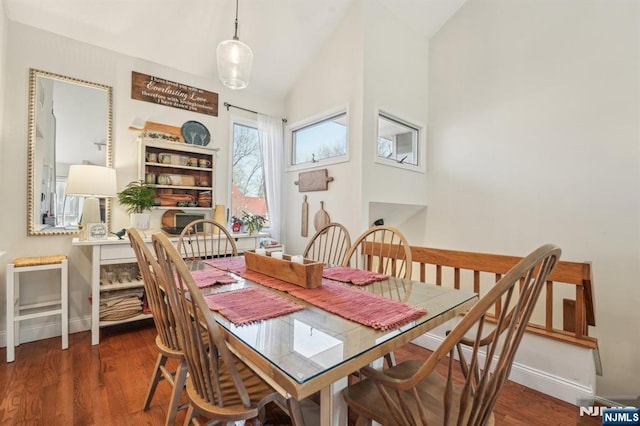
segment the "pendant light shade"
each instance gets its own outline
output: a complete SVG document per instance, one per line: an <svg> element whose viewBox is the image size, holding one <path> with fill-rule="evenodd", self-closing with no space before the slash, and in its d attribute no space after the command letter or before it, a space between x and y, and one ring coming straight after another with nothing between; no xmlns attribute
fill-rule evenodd
<svg viewBox="0 0 640 426"><path fill-rule="evenodd" d="M250 77L253 59L253 53L249 46L239 40L237 35L238 23L238 0L236 0L236 9L235 30L233 39L224 41L219 44L217 48L217 66L219 78L224 85L232 89L242 89L248 86Z"/></svg>

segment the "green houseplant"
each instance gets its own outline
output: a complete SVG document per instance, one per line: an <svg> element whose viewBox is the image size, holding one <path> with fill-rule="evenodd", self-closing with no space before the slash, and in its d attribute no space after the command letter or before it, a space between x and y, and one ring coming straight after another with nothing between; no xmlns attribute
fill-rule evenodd
<svg viewBox="0 0 640 426"><path fill-rule="evenodd" d="M130 215L130 223L132 227L140 229L149 229L150 216L149 211L154 204L155 196L155 189L141 180L130 182L121 192L117 193L119 203L124 206L126 210Z"/></svg>
<svg viewBox="0 0 640 426"><path fill-rule="evenodd" d="M250 235L256 232L260 232L262 229L266 220L266 217L262 215L254 214L245 211L242 215L242 224L246 226L246 230Z"/></svg>

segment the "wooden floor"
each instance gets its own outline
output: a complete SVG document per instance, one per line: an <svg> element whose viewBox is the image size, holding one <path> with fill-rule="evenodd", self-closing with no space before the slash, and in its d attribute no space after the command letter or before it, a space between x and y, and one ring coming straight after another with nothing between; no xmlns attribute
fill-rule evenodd
<svg viewBox="0 0 640 426"><path fill-rule="evenodd" d="M16 350L16 362L6 364L6 348L0 349L0 425L163 425L165 417L165 402L169 400L169 386L165 383L160 384L149 411L141 411L143 401L157 354L155 347L155 329L150 321L132 326L101 329L101 344L91 347L89 331L69 335L69 350L60 350L60 337L20 345ZM577 407L516 384L509 381L505 387L494 410L497 425L600 425L599 419L579 419ZM408 345L396 353L397 360L425 358L429 352L414 345ZM182 424L185 414L183 410L177 415L176 424Z"/></svg>

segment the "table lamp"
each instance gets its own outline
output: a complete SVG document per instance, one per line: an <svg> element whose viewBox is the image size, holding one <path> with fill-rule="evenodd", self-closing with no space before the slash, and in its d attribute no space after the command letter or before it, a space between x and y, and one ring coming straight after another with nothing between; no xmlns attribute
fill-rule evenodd
<svg viewBox="0 0 640 426"><path fill-rule="evenodd" d="M66 196L78 196L85 197L80 224L84 226L89 223L101 223L100 207L98 198L115 197L117 189L116 172L114 168L92 165L70 165L66 189Z"/></svg>

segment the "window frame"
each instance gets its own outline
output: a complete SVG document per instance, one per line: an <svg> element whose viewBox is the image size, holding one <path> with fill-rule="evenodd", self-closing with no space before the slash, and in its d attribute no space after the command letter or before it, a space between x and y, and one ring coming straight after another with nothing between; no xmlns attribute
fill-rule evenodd
<svg viewBox="0 0 640 426"><path fill-rule="evenodd" d="M231 114L229 122L229 140L228 165L227 205L226 204L229 217L226 218L229 226L233 215L233 163L234 141L234 127L236 124L247 127L254 128L259 133L258 123L257 119L253 119L239 115ZM263 232L268 232L270 228L269 225L271 218L267 209L267 215L269 220L263 228ZM263 184L266 185L266 183L263 175ZM263 160L263 173L264 171L264 158ZM265 201L266 199L266 187L265 189Z"/></svg>
<svg viewBox="0 0 640 426"><path fill-rule="evenodd" d="M286 163L285 168L286 171L293 171L309 169L335 164L347 162L350 160L350 115L348 106L341 106L304 119L286 126L285 141L286 150L285 159ZM295 131L306 128L344 114L346 126L346 153L344 155L317 160L316 162L308 162L297 164L292 164L294 157L293 151L294 147L293 141L294 141L293 135Z"/></svg>
<svg viewBox="0 0 640 426"><path fill-rule="evenodd" d="M374 162L380 164L420 173L426 173L426 135L425 126L417 121L400 116L396 114L390 113L385 109L377 108L375 118L375 141L373 145L374 155ZM417 131L416 144L416 154L417 164L405 163L400 163L396 160L383 158L378 155L379 125L379 121L381 117L387 120L396 122L401 125L408 127Z"/></svg>

